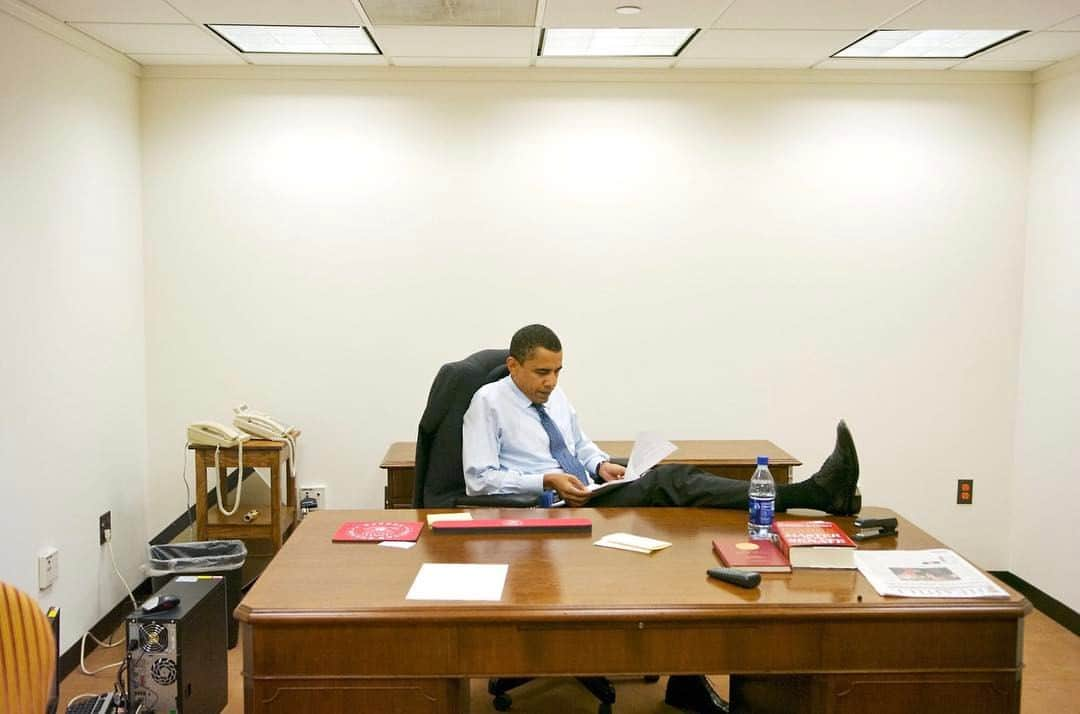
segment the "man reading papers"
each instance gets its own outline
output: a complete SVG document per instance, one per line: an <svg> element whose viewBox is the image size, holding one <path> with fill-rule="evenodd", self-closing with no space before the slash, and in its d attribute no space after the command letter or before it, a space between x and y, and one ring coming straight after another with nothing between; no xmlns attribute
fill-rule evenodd
<svg viewBox="0 0 1080 714"><path fill-rule="evenodd" d="M463 421L463 467L468 495L507 494L536 494L552 489L570 506L682 506L748 509L749 482L715 476L691 465L659 464L623 486L590 492L585 484L623 480L627 469L614 463L583 432L570 401L557 384L563 364L562 345L553 331L542 325L529 325L517 331L510 342L507 377L481 387L474 395ZM844 516L856 511L855 491L859 473L857 456L851 435L843 421L838 424L835 449L815 475L800 483L778 485L776 508L813 508ZM664 701L687 712L727 712L726 705L702 676L671 676Z"/></svg>
<svg viewBox="0 0 1080 714"><path fill-rule="evenodd" d="M613 462L582 432L575 409L557 384L563 361L561 342L552 330L542 325L530 325L519 330L510 341L509 376L480 388L473 397L463 423L463 467L468 495L507 494L537 494L552 489L570 506L588 505L599 507L624 506L690 506L748 509L749 481L718 477L691 465L661 464L646 471L640 478L622 487L591 494L585 485L624 479L626 468ZM814 508L838 515L850 515L856 510L854 497L859 473L855 445L844 421L839 422L835 449L815 475L800 483L778 485L776 509Z"/></svg>

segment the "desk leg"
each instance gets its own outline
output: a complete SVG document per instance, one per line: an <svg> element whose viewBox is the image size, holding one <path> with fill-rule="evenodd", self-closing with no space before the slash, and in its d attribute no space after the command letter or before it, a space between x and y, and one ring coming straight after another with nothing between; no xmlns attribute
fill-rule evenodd
<svg viewBox="0 0 1080 714"><path fill-rule="evenodd" d="M205 453L201 450L196 450L195 467L196 534L197 541L207 541L208 498L206 473L209 466Z"/></svg>
<svg viewBox="0 0 1080 714"><path fill-rule="evenodd" d="M285 465L286 471L286 505L296 509L298 505L298 493L295 474L293 465L293 461L291 457L286 457ZM298 512L294 510L294 515Z"/></svg>
<svg viewBox="0 0 1080 714"><path fill-rule="evenodd" d="M281 457L273 461L270 467L270 488L271 534L272 548L275 554L280 548L282 543L281 532L281 485L280 481L281 471Z"/></svg>

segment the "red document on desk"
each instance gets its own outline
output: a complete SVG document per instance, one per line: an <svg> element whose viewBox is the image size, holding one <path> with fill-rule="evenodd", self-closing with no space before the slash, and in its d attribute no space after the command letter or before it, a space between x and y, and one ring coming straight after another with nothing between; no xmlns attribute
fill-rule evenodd
<svg viewBox="0 0 1080 714"><path fill-rule="evenodd" d="M404 521L396 522L374 521L368 522L346 522L342 524L332 537L333 542L407 541L416 541L423 526L422 522Z"/></svg>
<svg viewBox="0 0 1080 714"><path fill-rule="evenodd" d="M534 519L488 519L449 521L438 521L430 525L434 533L455 533L462 534L486 532L534 532L543 531L562 532L566 531L570 532L579 531L591 532L591 520L582 518L538 518Z"/></svg>

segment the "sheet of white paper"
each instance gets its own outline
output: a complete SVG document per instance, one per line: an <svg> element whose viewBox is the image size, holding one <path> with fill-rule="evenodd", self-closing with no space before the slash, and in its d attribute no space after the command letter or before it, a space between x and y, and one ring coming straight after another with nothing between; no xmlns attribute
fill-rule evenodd
<svg viewBox="0 0 1080 714"><path fill-rule="evenodd" d="M676 445L665 439L657 432L642 432L637 435L629 460L626 473L623 480L635 480L677 449Z"/></svg>
<svg viewBox="0 0 1080 714"><path fill-rule="evenodd" d="M398 549L410 549L416 545L416 541L383 541L376 544L379 546Z"/></svg>
<svg viewBox="0 0 1080 714"><path fill-rule="evenodd" d="M855 561L859 570L879 594L885 596L950 598L1008 597L1008 593L995 584L953 551L946 549L933 549L916 551L880 551L858 550L855 554Z"/></svg>
<svg viewBox="0 0 1080 714"><path fill-rule="evenodd" d="M500 601L508 569L508 564L445 564L423 563L406 597L410 600L437 600Z"/></svg>
<svg viewBox="0 0 1080 714"><path fill-rule="evenodd" d="M472 520L472 514L469 512L459 512L455 513L427 514L427 522L429 525L441 521L455 521Z"/></svg>

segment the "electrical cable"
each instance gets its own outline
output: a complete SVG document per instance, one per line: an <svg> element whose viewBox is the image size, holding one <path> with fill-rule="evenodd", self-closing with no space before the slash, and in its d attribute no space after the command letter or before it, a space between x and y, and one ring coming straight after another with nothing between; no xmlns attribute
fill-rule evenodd
<svg viewBox="0 0 1080 714"><path fill-rule="evenodd" d="M188 517L192 541L196 540L196 532L194 519L191 506L191 491L189 483L186 477L186 472L188 460L188 452L190 448L190 442L186 442L184 448L184 455L182 475L185 487L186 498L185 505L185 511Z"/></svg>
<svg viewBox="0 0 1080 714"><path fill-rule="evenodd" d="M106 543L114 570L116 574L123 584L130 598L134 610L138 610L138 604L131 588L126 580L121 573L117 565L111 541L111 530L107 529L105 532L106 536Z"/></svg>
<svg viewBox="0 0 1080 714"><path fill-rule="evenodd" d="M83 699L92 697L96 698L101 695L97 693L83 693L75 696L67 702L66 708L70 708L76 701Z"/></svg>

